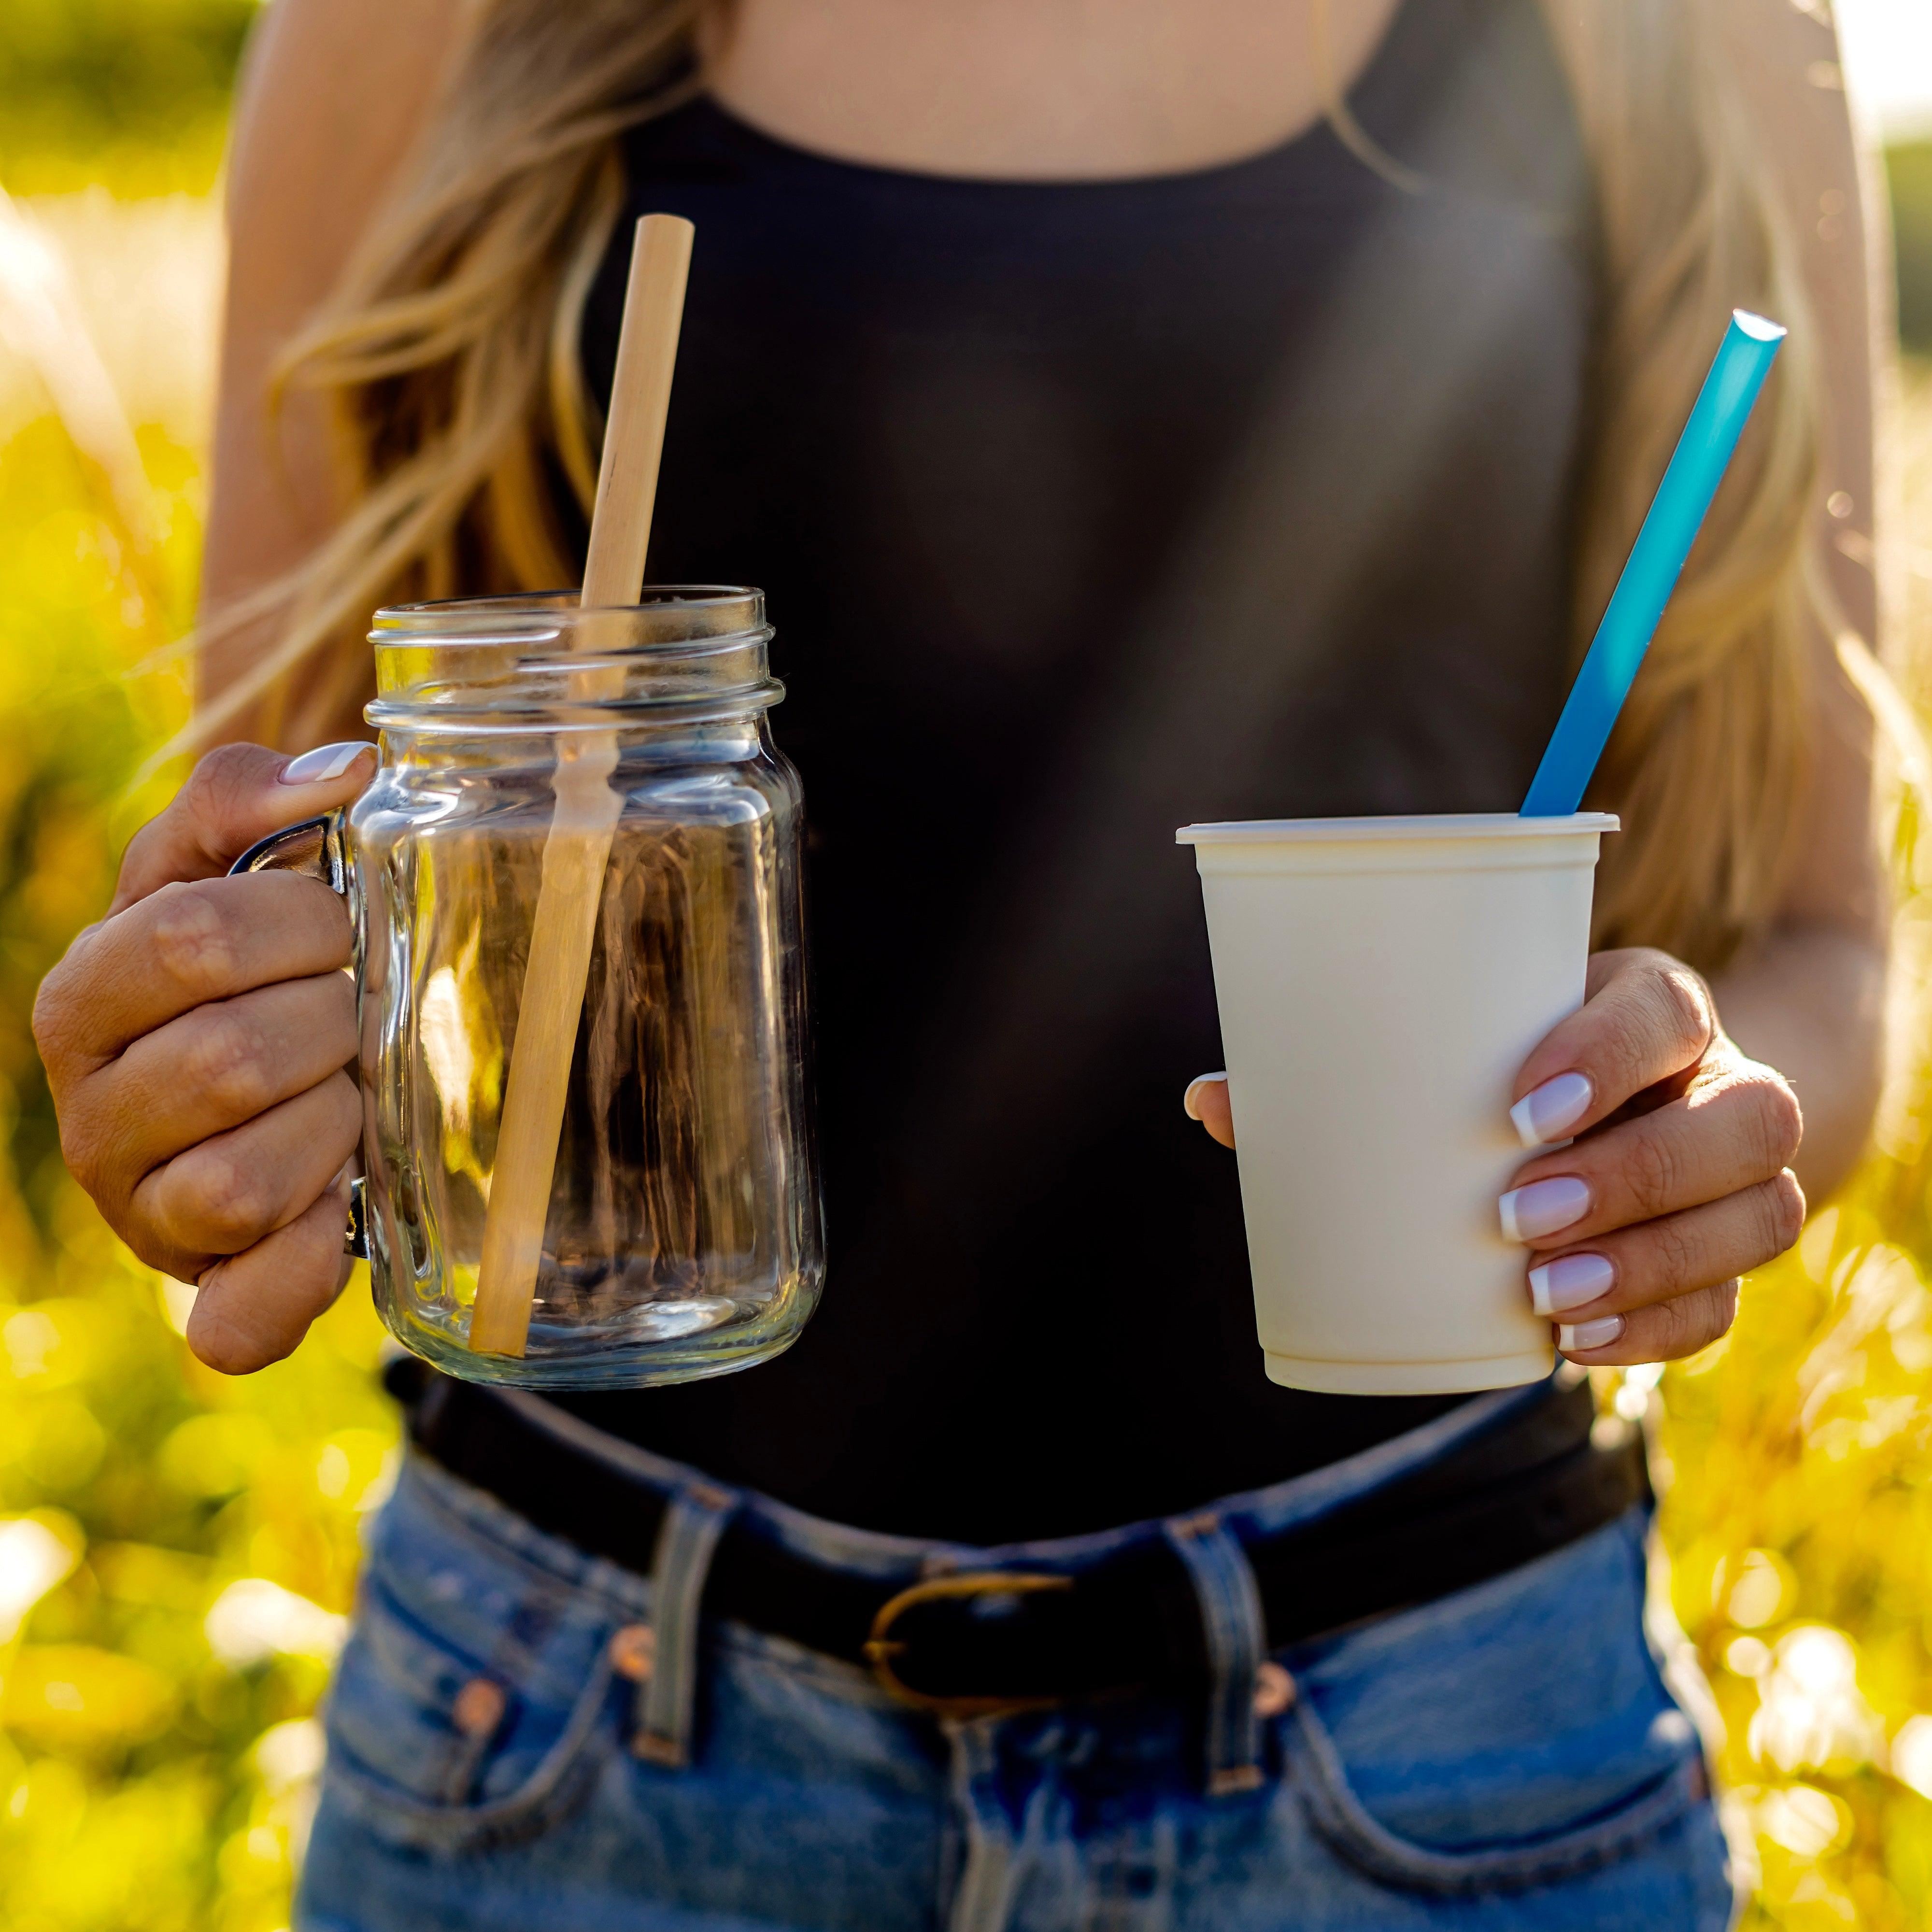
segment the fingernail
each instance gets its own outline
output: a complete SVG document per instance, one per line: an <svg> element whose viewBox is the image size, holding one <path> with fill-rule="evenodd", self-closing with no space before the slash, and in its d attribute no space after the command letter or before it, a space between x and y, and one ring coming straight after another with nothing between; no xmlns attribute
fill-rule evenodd
<svg viewBox="0 0 1932 1932"><path fill-rule="evenodd" d="M1564 1072L1543 1083L1510 1108L1510 1118L1523 1144L1529 1148L1543 1146L1563 1138L1588 1110L1594 1096L1594 1086L1588 1077L1576 1072Z"/></svg>
<svg viewBox="0 0 1932 1932"><path fill-rule="evenodd" d="M1574 1176L1559 1176L1532 1183L1502 1195L1498 1203L1502 1231L1507 1238L1516 1242L1539 1238L1573 1225L1588 1211L1592 1200L1587 1184Z"/></svg>
<svg viewBox="0 0 1932 1932"><path fill-rule="evenodd" d="M1615 1281L1615 1269L1606 1257L1591 1252L1563 1256L1529 1270L1534 1308L1538 1315L1547 1318L1580 1307L1606 1293Z"/></svg>
<svg viewBox="0 0 1932 1932"><path fill-rule="evenodd" d="M1611 1345L1623 1334L1626 1324L1624 1316L1612 1316L1576 1324L1558 1324L1558 1345L1559 1350L1565 1353L1592 1351Z"/></svg>
<svg viewBox="0 0 1932 1932"><path fill-rule="evenodd" d="M377 748L365 741L344 741L316 748L292 759L280 772L279 782L289 785L330 782L343 776L358 757Z"/></svg>
<svg viewBox="0 0 1932 1932"><path fill-rule="evenodd" d="M1184 1096L1184 1109L1188 1118L1198 1121L1202 1118L1197 1105L1197 1098L1202 1088L1210 1084L1225 1084L1227 1078L1226 1072L1222 1071L1198 1076L1189 1084Z"/></svg>

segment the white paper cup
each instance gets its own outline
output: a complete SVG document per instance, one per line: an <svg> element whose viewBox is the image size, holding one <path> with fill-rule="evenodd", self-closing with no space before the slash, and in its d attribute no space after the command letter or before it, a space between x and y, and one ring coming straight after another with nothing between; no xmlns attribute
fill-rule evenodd
<svg viewBox="0 0 1932 1932"><path fill-rule="evenodd" d="M1618 826L1613 816L1533 819L1508 814L1245 822L1188 826L1176 838L1195 848L1206 906L1261 1342L1269 1378L1289 1388L1358 1394L1414 1394L1472 1390L1538 1380L1555 1364L1551 1328L1530 1306L1524 1250L1502 1235L1496 1201L1526 1154L1508 1118L1514 1079L1531 1048L1582 999L1599 836Z"/></svg>

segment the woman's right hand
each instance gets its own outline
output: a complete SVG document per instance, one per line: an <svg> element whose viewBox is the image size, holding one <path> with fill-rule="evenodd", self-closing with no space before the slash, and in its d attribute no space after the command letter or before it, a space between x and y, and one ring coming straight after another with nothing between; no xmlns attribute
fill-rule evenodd
<svg viewBox="0 0 1932 1932"><path fill-rule="evenodd" d="M202 758L171 805L130 841L108 916L81 933L40 988L32 1022L57 1110L65 1162L115 1230L142 1261L199 1288L186 1336L201 1360L227 1373L250 1372L287 1354L340 1289L350 1265L343 1252L349 1172L362 1125L358 1087L345 1069L358 1054L350 921L338 896L317 880L278 872L226 877L240 854L275 830L350 802L374 775L375 747L345 743L290 758L256 745L229 745Z"/></svg>

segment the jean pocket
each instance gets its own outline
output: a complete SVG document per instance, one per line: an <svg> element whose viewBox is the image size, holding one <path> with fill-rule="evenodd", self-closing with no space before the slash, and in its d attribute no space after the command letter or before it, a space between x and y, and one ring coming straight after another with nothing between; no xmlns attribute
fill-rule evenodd
<svg viewBox="0 0 1932 1932"><path fill-rule="evenodd" d="M1293 1780L1314 1828L1333 1848L1370 1877L1406 1889L1450 1895L1525 1888L1574 1878L1636 1853L1704 1802L1710 1793L1702 1760L1694 1748L1668 1768L1648 1777L1581 1817L1513 1838L1507 1816L1496 1819L1498 1834L1477 1846L1448 1846L1424 1842L1391 1829L1370 1810L1354 1789L1333 1739L1318 1717L1304 1703L1294 1713L1294 1736L1287 1749Z"/></svg>
<svg viewBox="0 0 1932 1932"><path fill-rule="evenodd" d="M469 1850L542 1832L570 1811L594 1781L598 1762L617 1749L610 1648L606 1634L584 1627L554 1630L540 1668L524 1670L470 1654L461 1644L424 1622L390 1595L378 1573L367 1579L325 1711L329 1793L386 1839L425 1849Z"/></svg>
<svg viewBox="0 0 1932 1932"><path fill-rule="evenodd" d="M1576 1877L1636 1854L1708 1801L1708 1781L1696 1731L1665 1688L1642 1635L1640 1525L1618 1524L1517 1573L1342 1642L1300 1672L1303 1694L1281 1721L1285 1776L1316 1830L1338 1853L1378 1881L1410 1890L1446 1895L1526 1888Z"/></svg>

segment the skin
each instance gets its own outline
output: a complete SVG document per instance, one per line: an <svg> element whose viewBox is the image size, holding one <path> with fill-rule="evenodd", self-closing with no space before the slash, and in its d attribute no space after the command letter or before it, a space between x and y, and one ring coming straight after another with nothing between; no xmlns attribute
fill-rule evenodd
<svg viewBox="0 0 1932 1932"><path fill-rule="evenodd" d="M1805 1198L1790 1166L1803 1135L1803 1117L1792 1084L1774 1070L1748 1058L1721 1030L1710 986L1690 968L1659 951L1633 949L1600 952L1590 961L1585 1005L1545 1037L1519 1074L1513 1100L1564 1073L1582 1073L1593 1090L1570 1147L1529 1159L1510 1181L1512 1191L1562 1175L1584 1182L1588 1202L1569 1224L1528 1241L1531 1267L1567 1256L1600 1256L1612 1271L1608 1289L1559 1317L1570 1325L1621 1317L1623 1330L1604 1346L1564 1351L1577 1360L1610 1364L1670 1360L1695 1352L1727 1330L1736 1313L1739 1276L1790 1247L1804 1223ZM1214 1078L1190 1088L1188 1107L1216 1139L1232 1147L1234 1138L1226 1079Z"/></svg>
<svg viewBox="0 0 1932 1932"><path fill-rule="evenodd" d="M278 827L347 802L374 773L373 748L333 783L284 784L286 758L260 747L236 744L202 759L172 804L130 842L107 916L82 932L40 988L33 1021L54 1095L67 1164L116 1231L144 1261L200 1288L187 1329L190 1346L211 1367L244 1373L285 1356L342 1286L348 1173L362 1126L359 1093L345 1067L358 1051L350 922L339 899L318 882L284 874L224 877L240 854Z"/></svg>
<svg viewBox="0 0 1932 1932"><path fill-rule="evenodd" d="M225 879L227 864L268 830L352 799L374 769L371 753L330 783L284 784L284 754L236 743L205 759L173 804L131 843L113 904L47 978L34 1013L70 1166L136 1254L199 1288L188 1340L212 1366L242 1372L285 1355L340 1286L344 1189L359 1130L346 918L321 885L282 875ZM1774 931L1713 985L1659 952L1619 952L1592 961L1587 1000L1525 1064L1513 1099L1566 1072L1592 1083L1573 1145L1528 1158L1514 1185L1568 1174L1589 1190L1581 1217L1531 1242L1526 1264L1588 1252L1610 1262L1613 1286L1566 1322L1623 1318L1618 1339L1576 1359L1625 1363L1688 1354L1724 1332L1736 1311L1737 1278L1796 1238L1806 1188L1822 1195L1848 1170L1867 1133L1877 1087L1886 919L1872 828L1870 724L1823 638L1816 640L1818 734L1800 853ZM716 93L732 112L779 138L855 161L952 176L1099 179L1204 167L1253 154L1306 130L1323 111L1305 0L1120 0L1106 9L1058 0L738 0L707 37ZM442 83L463 0L280 0L265 14L245 70L230 169L231 266L205 581L211 607L275 578L327 533L346 496L319 410L298 395L272 428L262 398L274 357L333 284ZM1856 155L1839 94L1807 80L1834 52L1828 30L1782 0L1720 0L1742 47L1751 110L1790 206L1816 296L1832 410L1819 515L1848 618L1872 634L1870 326ZM1344 87L1372 57L1397 0L1331 0L1330 64ZM206 654L199 670L210 694L236 677L262 641L244 631ZM1208 1078L1189 1088L1188 1110L1232 1146L1226 1084Z"/></svg>

